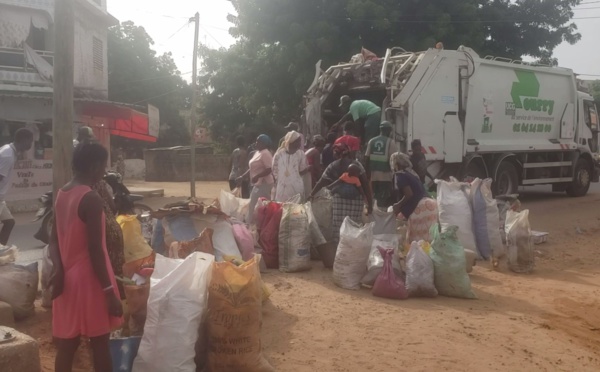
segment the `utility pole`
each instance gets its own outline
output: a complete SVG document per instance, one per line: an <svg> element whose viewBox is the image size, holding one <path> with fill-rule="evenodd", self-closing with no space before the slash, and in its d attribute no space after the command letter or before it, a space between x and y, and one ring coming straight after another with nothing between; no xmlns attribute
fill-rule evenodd
<svg viewBox="0 0 600 372"><path fill-rule="evenodd" d="M74 0L55 0L54 44L55 48L54 54L53 93L53 119L52 123L53 145L53 194L55 199L59 188L71 180L71 166L73 147L73 95L74 73Z"/></svg>
<svg viewBox="0 0 600 372"><path fill-rule="evenodd" d="M199 26L199 13L197 12L194 17L189 20L195 23L195 30L193 54L192 94L192 101L190 119L191 149L190 147L191 155L191 180L190 185L191 197L196 197L196 189L195 185L196 177L196 140L195 136L196 128L196 119L197 97L197 70L198 48Z"/></svg>

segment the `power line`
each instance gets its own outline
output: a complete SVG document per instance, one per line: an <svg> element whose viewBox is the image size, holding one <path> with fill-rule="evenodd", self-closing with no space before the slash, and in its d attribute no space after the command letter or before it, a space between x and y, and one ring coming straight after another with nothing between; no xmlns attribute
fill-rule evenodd
<svg viewBox="0 0 600 372"><path fill-rule="evenodd" d="M188 19L181 27L165 40L163 42L159 43L159 45L163 45L177 34L184 28L189 25L189 21Z"/></svg>
<svg viewBox="0 0 600 372"><path fill-rule="evenodd" d="M180 90L182 88L178 88L168 92L155 96L133 103L133 105L148 101L153 99L162 97L173 93Z"/></svg>
<svg viewBox="0 0 600 372"><path fill-rule="evenodd" d="M225 48L221 42L217 39L209 32L208 33L208 29L207 31L206 28L201 25L200 26L206 33L207 34L223 48Z"/></svg>

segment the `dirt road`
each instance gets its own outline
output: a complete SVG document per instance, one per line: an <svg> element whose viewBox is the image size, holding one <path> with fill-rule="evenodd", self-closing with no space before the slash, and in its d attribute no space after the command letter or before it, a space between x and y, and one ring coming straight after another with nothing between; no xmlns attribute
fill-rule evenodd
<svg viewBox="0 0 600 372"><path fill-rule="evenodd" d="M264 354L278 371L470 371L600 371L600 247L600 213L598 208L600 193L596 192L583 198L573 199L561 195L531 194L522 198L524 208L528 208L533 229L550 232L548 243L537 246L537 264L533 275L519 275L511 273L504 267L498 272L485 267L476 267L470 278L479 300L463 300L440 297L433 299L385 300L373 297L369 291L345 291L333 285L330 271L323 269L321 263L314 263L312 272L288 275L273 270L262 277L274 293L264 310L262 339ZM51 371L52 351L48 313L41 312L36 318L19 325L21 329L33 334L42 342L45 371ZM79 370L86 369L80 357Z"/></svg>

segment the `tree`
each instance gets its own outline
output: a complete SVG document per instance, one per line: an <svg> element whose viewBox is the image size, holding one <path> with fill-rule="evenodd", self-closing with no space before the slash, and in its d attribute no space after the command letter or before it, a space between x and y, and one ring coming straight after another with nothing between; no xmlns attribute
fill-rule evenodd
<svg viewBox="0 0 600 372"><path fill-rule="evenodd" d="M160 134L157 145L162 146L189 144L189 135L184 119L180 116L180 111L189 106L191 91L188 85L182 78L170 53L158 56L152 48L154 43L143 27L136 26L131 20L109 29L108 37L109 99L113 101L143 105L150 103L160 109ZM115 138L115 144L122 146L135 146L140 144L120 138Z"/></svg>
<svg viewBox="0 0 600 372"><path fill-rule="evenodd" d="M590 93L594 98L595 101L597 105L600 105L600 80L597 80L590 83ZM600 107L600 106L598 107L599 109Z"/></svg>
<svg viewBox="0 0 600 372"><path fill-rule="evenodd" d="M321 59L324 67L347 60L364 47L382 56L390 46L402 46L407 50L420 51L434 46L437 41L442 41L448 49L463 45L470 46L483 56L488 54L516 59L529 56L546 63L553 63L552 54L555 47L563 41L574 43L580 39L575 25L569 22L573 16L572 9L580 0L339 0L230 0L238 14L227 17L233 26L230 31L239 41L228 49L210 50L205 47L202 51L204 74L200 80L204 89L202 100L205 117L211 124L212 134L221 139L233 138L240 125L274 132L286 121L297 118L301 112L302 95L314 77L314 64Z"/></svg>

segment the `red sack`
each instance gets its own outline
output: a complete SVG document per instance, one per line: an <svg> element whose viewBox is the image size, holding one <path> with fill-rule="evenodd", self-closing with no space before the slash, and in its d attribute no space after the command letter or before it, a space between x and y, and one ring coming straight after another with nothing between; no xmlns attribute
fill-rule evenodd
<svg viewBox="0 0 600 372"><path fill-rule="evenodd" d="M279 228L282 215L282 204L275 202L267 202L259 201L259 205L256 209L256 215L257 229L259 236L259 243L262 248L262 257L264 260L267 267L271 269L279 269L279 248L278 244L279 234Z"/></svg>
<svg viewBox="0 0 600 372"><path fill-rule="evenodd" d="M392 262L394 253L394 249L385 249L379 246L377 247L384 260L383 269L377 278L371 292L374 296L393 299L404 299L408 298L408 293L405 287L405 285L402 279L396 276L393 269Z"/></svg>

